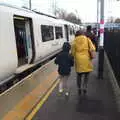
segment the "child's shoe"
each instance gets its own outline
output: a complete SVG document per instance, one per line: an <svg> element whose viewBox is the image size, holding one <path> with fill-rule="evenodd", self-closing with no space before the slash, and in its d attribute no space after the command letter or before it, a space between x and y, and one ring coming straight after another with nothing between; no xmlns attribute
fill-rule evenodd
<svg viewBox="0 0 120 120"><path fill-rule="evenodd" d="M60 97L63 93L63 89L59 89L59 95Z"/></svg>
<svg viewBox="0 0 120 120"><path fill-rule="evenodd" d="M66 91L65 96L69 96L69 92L67 92Z"/></svg>
<svg viewBox="0 0 120 120"><path fill-rule="evenodd" d="M61 89L60 88L59 93L62 93L63 91L63 89Z"/></svg>

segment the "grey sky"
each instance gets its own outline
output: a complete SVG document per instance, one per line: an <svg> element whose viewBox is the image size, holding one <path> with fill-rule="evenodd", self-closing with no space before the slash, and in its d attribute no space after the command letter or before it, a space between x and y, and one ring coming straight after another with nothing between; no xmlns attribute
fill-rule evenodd
<svg viewBox="0 0 120 120"><path fill-rule="evenodd" d="M55 3L55 1L56 1L56 6L60 8L63 8L69 12L73 12L82 19L83 22L96 22L97 10L97 0L36 0L31 0L32 2L32 9L36 9L42 12L49 13L47 14L52 14L53 10L53 3ZM114 2L117 0L105 0L105 18L106 20L109 16L120 17L119 13L120 9L120 2ZM19 6L28 6L28 2L29 0L1 0L1 2L4 2Z"/></svg>

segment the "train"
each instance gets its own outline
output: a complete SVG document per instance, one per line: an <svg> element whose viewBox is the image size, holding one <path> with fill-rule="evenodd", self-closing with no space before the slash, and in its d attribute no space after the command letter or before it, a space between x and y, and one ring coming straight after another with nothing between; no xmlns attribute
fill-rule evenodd
<svg viewBox="0 0 120 120"><path fill-rule="evenodd" d="M79 25L51 16L43 14L30 10L24 8L20 8L13 6L5 4L0 4L0 57L0 82L6 80L10 79L13 75L18 74L32 66L39 63L60 52L63 44L66 41L72 42L70 41L74 39L74 33L79 29Z"/></svg>

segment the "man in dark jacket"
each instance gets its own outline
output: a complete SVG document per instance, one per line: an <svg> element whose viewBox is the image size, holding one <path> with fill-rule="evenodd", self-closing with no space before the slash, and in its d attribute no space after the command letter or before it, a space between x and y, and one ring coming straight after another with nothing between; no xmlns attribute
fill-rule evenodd
<svg viewBox="0 0 120 120"><path fill-rule="evenodd" d="M69 54L69 51L71 47L69 43L67 42L66 41L63 45L62 49L63 49L61 53L57 56L55 60L55 64L59 65L58 66L58 72L60 76L59 91L59 92L63 92L63 85L64 87L66 92L65 95L68 96L69 95L67 81L71 71L71 68L73 65L74 64L72 56Z"/></svg>
<svg viewBox="0 0 120 120"><path fill-rule="evenodd" d="M85 35L90 38L92 42L95 46L97 49L97 39L95 35L92 31L92 27L90 26L91 25L87 26L87 29Z"/></svg>

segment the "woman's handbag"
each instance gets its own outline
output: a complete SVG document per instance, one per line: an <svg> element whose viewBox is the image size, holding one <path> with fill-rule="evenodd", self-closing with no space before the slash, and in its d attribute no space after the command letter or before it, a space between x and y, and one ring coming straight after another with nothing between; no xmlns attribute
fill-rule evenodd
<svg viewBox="0 0 120 120"><path fill-rule="evenodd" d="M88 43L88 49L89 47L88 52L89 50L90 59L94 59L96 56L96 52L94 50L90 50L89 40Z"/></svg>
<svg viewBox="0 0 120 120"><path fill-rule="evenodd" d="M96 52L94 51L90 51L89 49L90 58L93 59L96 57Z"/></svg>

